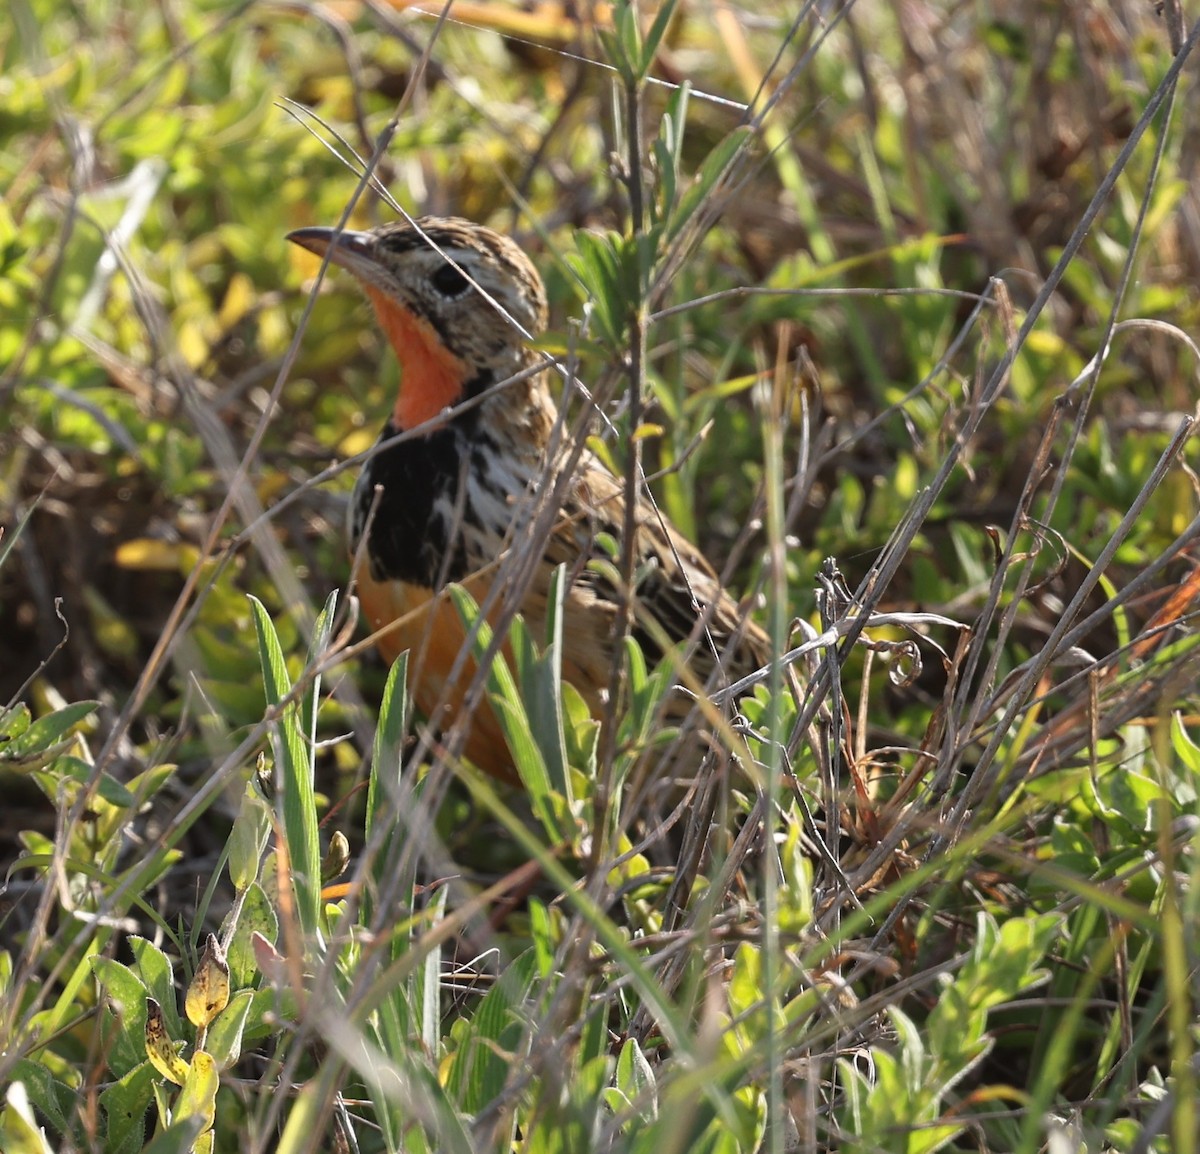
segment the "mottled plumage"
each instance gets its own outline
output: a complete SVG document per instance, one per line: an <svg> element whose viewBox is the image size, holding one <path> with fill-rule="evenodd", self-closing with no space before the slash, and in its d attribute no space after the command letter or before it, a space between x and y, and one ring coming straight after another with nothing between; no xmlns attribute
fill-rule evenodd
<svg viewBox="0 0 1200 1154"><path fill-rule="evenodd" d="M596 714L600 713L611 670L613 626L619 603L613 587L585 561L606 555L597 543L601 535L620 540L625 520L625 487L586 449L570 466L568 445L549 458L557 412L546 378L526 340L541 333L546 323L545 293L537 271L517 244L491 230L462 220L429 217L362 232L343 232L332 249L334 230L307 227L288 238L356 275L402 366L399 396L380 443L415 429L416 435L378 450L363 469L355 489L349 524L350 546L356 548L368 522L367 571L360 576L360 596L371 628L392 627L380 637L380 650L389 661L406 649L413 653L414 699L433 724L445 727L456 717L474 669L471 663L453 687L446 682L465 638L457 615L442 590L448 582L463 582L482 603L523 503L549 491L569 467L573 469L539 568L520 605L535 638L543 635L548 582L554 567L565 562L572 577L565 604L563 670ZM641 498L636 509L638 570L636 633L652 657L658 650L645 621L651 617L673 641L692 635L701 608L713 645L700 646L691 664L704 680L721 653L729 681L744 675L767 661L766 637L738 609L698 550ZM511 778L511 764L496 720L486 706L475 714L465 753L493 775ZM451 416L445 410L478 397L478 402Z"/></svg>

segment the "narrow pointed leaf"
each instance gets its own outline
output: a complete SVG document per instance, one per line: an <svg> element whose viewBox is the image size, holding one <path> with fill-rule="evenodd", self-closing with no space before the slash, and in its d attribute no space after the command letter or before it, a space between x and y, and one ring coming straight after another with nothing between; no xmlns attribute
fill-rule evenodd
<svg viewBox="0 0 1200 1154"><path fill-rule="evenodd" d="M273 743L281 780L283 828L287 843L299 921L306 933L316 933L320 904L320 858L311 750L302 730L299 711L294 701L283 706L275 726ZM292 689L277 634L264 606L257 598L249 596L258 637L268 706L278 706Z"/></svg>

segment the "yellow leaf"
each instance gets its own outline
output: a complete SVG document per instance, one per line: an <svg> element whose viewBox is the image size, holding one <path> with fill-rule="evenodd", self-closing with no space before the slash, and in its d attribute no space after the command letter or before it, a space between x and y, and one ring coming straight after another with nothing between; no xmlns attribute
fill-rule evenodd
<svg viewBox="0 0 1200 1154"><path fill-rule="evenodd" d="M215 1120L215 1101L220 1082L214 1058L203 1050L198 1050L194 1056L188 1077L174 1105L173 1113L176 1120L195 1117L200 1120L203 1132L210 1133ZM194 1154L207 1148L211 1151L211 1144L203 1144L198 1141L192 1148Z"/></svg>
<svg viewBox="0 0 1200 1154"><path fill-rule="evenodd" d="M1035 329L1029 333L1026 339L1026 347L1028 351L1046 356L1053 356L1061 354L1066 346L1065 342L1062 337L1057 334L1041 329Z"/></svg>
<svg viewBox="0 0 1200 1154"><path fill-rule="evenodd" d="M199 325L193 322L186 322L180 325L177 338L177 346L181 354L189 366L196 369L207 360L211 352L210 342L206 338Z"/></svg>
<svg viewBox="0 0 1200 1154"><path fill-rule="evenodd" d="M371 429L364 428L355 430L342 439L338 446L338 451L341 456L346 457L354 456L369 449L375 442L378 436L377 431Z"/></svg>
<svg viewBox="0 0 1200 1154"><path fill-rule="evenodd" d="M632 440L640 440L663 435L664 431L661 425L650 423L643 423L633 432Z"/></svg>
<svg viewBox="0 0 1200 1154"><path fill-rule="evenodd" d="M335 831L331 837L328 851L322 862L321 871L323 884L328 884L345 872L350 860L350 847L347 839L341 831Z"/></svg>
<svg viewBox="0 0 1200 1154"><path fill-rule="evenodd" d="M145 1046L148 1058L156 1070L164 1077L178 1085L183 1085L191 1067L178 1053L172 1040L168 1034L160 1005L154 998L147 998L147 1009L145 1031Z"/></svg>
<svg viewBox="0 0 1200 1154"><path fill-rule="evenodd" d="M286 349L290 341L292 333L285 311L280 308L265 308L258 314L258 344L264 355L279 355Z"/></svg>
<svg viewBox="0 0 1200 1154"><path fill-rule="evenodd" d="M199 552L194 545L149 538L136 538L119 544L115 552L115 561L120 568L142 571L179 572L190 572L198 560Z"/></svg>
<svg viewBox="0 0 1200 1154"><path fill-rule="evenodd" d="M592 435L587 438L587 446L615 475L620 475L620 471L617 466L607 443L597 436Z"/></svg>
<svg viewBox="0 0 1200 1154"><path fill-rule="evenodd" d="M192 1024L205 1029L228 1004L230 991L230 979L229 968L224 951L215 936L209 933L205 948L185 997L185 1011Z"/></svg>
<svg viewBox="0 0 1200 1154"><path fill-rule="evenodd" d="M230 280L218 314L218 320L223 327L228 329L240 321L254 303L255 297L252 281L244 272L235 272Z"/></svg>
<svg viewBox="0 0 1200 1154"><path fill-rule="evenodd" d="M271 503L277 496L291 485L291 481L287 474L281 471L275 471L260 476L257 481L256 490L260 500L265 504Z"/></svg>

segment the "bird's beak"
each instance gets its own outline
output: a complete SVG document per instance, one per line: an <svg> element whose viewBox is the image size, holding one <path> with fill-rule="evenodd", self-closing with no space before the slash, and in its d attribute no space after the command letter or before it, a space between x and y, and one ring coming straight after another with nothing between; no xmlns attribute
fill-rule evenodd
<svg viewBox="0 0 1200 1154"><path fill-rule="evenodd" d="M379 262L376 255L374 239L370 233L347 230L339 233L334 228L320 227L306 227L289 232L285 238L319 256L329 255L330 263L343 268L361 278L369 276L370 271L378 268Z"/></svg>

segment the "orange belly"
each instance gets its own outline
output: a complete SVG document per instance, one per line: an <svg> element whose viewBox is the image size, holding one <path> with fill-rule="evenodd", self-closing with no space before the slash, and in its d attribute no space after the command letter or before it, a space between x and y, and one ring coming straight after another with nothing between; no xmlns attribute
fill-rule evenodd
<svg viewBox="0 0 1200 1154"><path fill-rule="evenodd" d="M408 650L410 697L435 730L446 731L462 717L466 694L479 666L469 655L463 663L462 671L451 683L450 674L466 645L466 629L446 592L436 595L428 588L396 580L376 581L365 573L359 577L358 591L366 622L373 633L379 633L377 647L389 663ZM612 656L612 610L576 586L568 591L563 608L563 651L561 659L563 677L579 692L595 717L601 716ZM502 728L487 697L474 712L463 753L490 776L514 783L518 781ZM539 641L545 636L546 588L535 582L522 601L521 611L532 637ZM486 600L490 573L462 582L478 604ZM506 642L501 651L510 668L514 667L511 648ZM500 610L498 604L491 612L493 626Z"/></svg>
<svg viewBox="0 0 1200 1154"><path fill-rule="evenodd" d="M468 655L461 672L451 683L450 674L466 644L466 631L454 605L444 592L436 596L430 589L396 580L378 582L365 574L360 576L358 591L366 623L372 631L380 633L377 643L381 655L391 664L402 652L409 651L409 689L411 699L435 730L446 731L459 720L463 712L466 693L478 669L476 662ZM464 749L465 755L484 772L511 783L517 780L499 722L486 698L473 714ZM465 582L477 602L483 600L487 588L480 582ZM505 645L505 657L511 662L511 655Z"/></svg>

